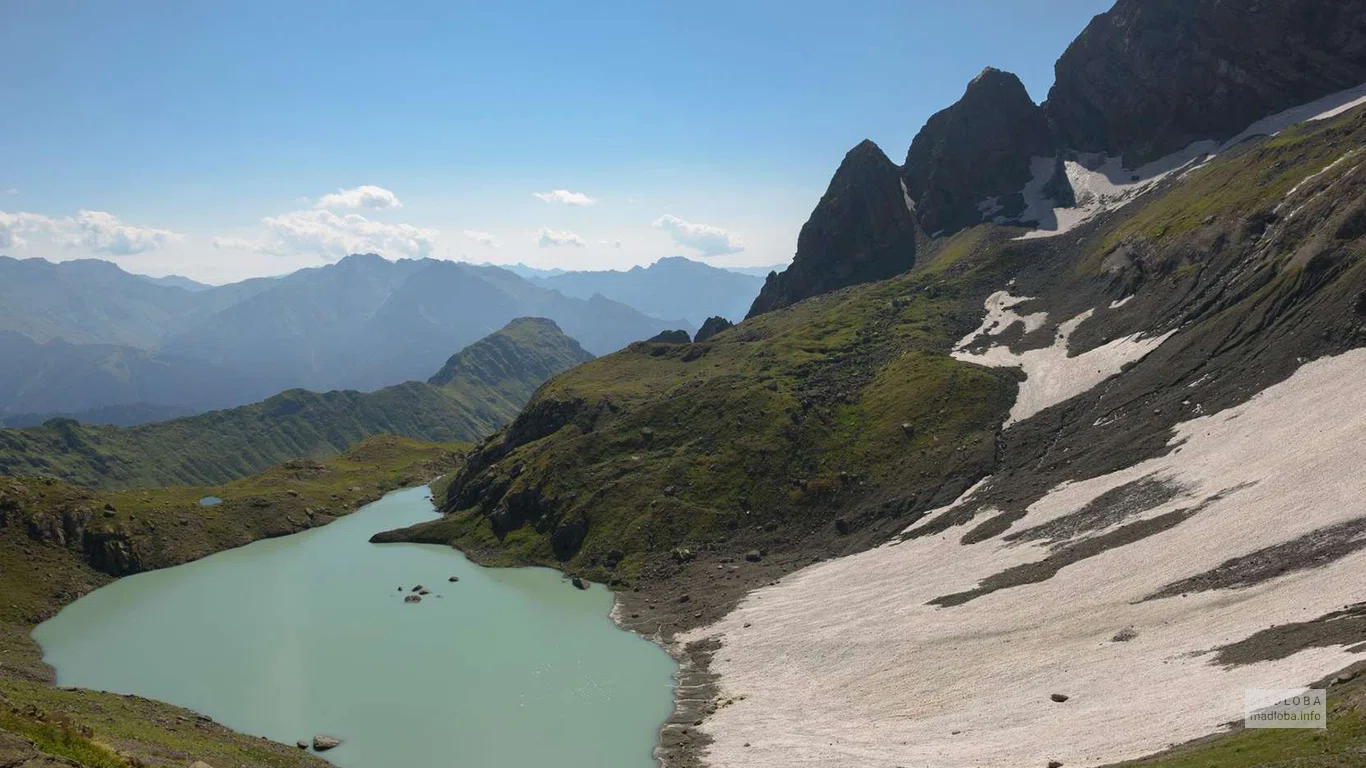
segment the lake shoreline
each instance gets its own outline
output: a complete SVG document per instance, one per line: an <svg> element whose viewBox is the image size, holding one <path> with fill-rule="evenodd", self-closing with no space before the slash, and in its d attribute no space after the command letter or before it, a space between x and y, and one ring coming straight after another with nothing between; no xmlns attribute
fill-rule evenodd
<svg viewBox="0 0 1366 768"><path fill-rule="evenodd" d="M581 596L563 577L535 566L522 573L486 570L446 547L387 552L368 543L369 535L387 524L437 517L428 489L419 484L391 493L365 509L369 514L333 534L260 541L185 566L189 570L142 574L135 582L112 580L96 601L86 600L34 632L61 685L137 693L207 713L233 730L287 744L323 731L351 742L328 756L344 765L369 766L395 755L414 765L428 765L450 750L420 725L445 710L442 720L472 730L454 753L487 758L506 753L511 764L538 764L544 749L565 749L570 758L630 766L651 753L674 697L675 661L641 638L603 642L624 628L610 620L616 601L599 585ZM288 689L307 698L295 704L262 707L248 704L260 687L251 682L287 659L300 677ZM482 717L509 724L551 717L553 712L568 713L538 738L523 742L491 741L499 731L476 725ZM369 665L382 677L365 687L377 696L371 704L346 704L345 683L326 670L344 667L362 671ZM421 606L395 607L391 581L427 584ZM234 637L223 652L187 647L182 637ZM355 718L358 710L387 700L394 719ZM306 622L291 630L281 610L293 613L307 605ZM323 637L342 638L357 621L364 622L355 642L331 643ZM272 637L296 638L309 651L302 657ZM175 629L158 617L168 613L185 618ZM459 658L468 654L486 661L473 669ZM363 619L346 605L376 613L375 621ZM469 691L452 699L428 689ZM629 723L642 717L651 721L645 730ZM542 638L556 636L553 654ZM481 702L476 715L469 708L475 696ZM449 572L459 575L459 583L446 584ZM446 661L447 648L463 649ZM378 645L367 636L392 638ZM666 705L658 685L668 685ZM395 740L398 725L409 735ZM204 613L196 604L219 606ZM169 634L148 627L171 627Z"/></svg>
<svg viewBox="0 0 1366 768"><path fill-rule="evenodd" d="M393 490L425 486L450 473L463 456L463 447L423 443L399 438L381 437L366 439L346 453L323 462L297 460L213 489L215 493L251 510L240 524L201 531L180 521L193 510L223 510L226 504L201 509L196 503L209 488L171 488L115 492L81 488L46 478L0 477L0 588L7 597L0 605L0 710L39 726L56 722L84 743L86 731L115 759L136 759L157 764L203 761L221 766L247 764L271 768L324 768L332 764L298 748L233 731L184 707L146 698L57 686L54 669L43 661L43 651L30 635L36 627L82 597L129 574L103 572L92 563L81 541L100 519L137 547L137 528L190 531L201 536L190 556L155 559L170 554L151 547L143 571L160 570L258 541L324 526ZM315 485L333 514L303 515ZM78 537L53 534L82 519Z"/></svg>

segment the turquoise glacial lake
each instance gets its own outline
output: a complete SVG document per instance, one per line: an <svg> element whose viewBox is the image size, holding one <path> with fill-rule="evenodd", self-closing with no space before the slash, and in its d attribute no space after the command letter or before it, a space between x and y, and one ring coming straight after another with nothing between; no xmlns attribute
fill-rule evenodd
<svg viewBox="0 0 1366 768"><path fill-rule="evenodd" d="M427 488L398 491L330 525L288 537L261 541L177 567L123 578L78 600L33 632L62 685L141 695L194 709L236 730L290 744L323 732L344 741L324 756L337 765L360 768L649 768L658 729L671 711L674 662L660 647L615 626L608 617L613 596L599 585L580 592L549 569L485 569L471 563L454 549L432 545L368 543L372 533L436 517ZM419 583L432 591L421 603L403 602Z"/></svg>

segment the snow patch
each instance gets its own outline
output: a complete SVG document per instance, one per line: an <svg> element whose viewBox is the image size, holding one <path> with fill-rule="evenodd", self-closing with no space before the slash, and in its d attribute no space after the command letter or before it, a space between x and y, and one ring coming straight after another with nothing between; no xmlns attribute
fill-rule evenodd
<svg viewBox="0 0 1366 768"><path fill-rule="evenodd" d="M1301 190L1329 173L1342 163L1360 152L1358 148L1347 152L1319 171L1307 176L1292 188L1286 195L1282 202L1277 205L1274 212L1279 213ZM1331 183L1327 189L1321 190L1300 203L1284 217L1286 221L1292 220L1306 205L1325 191L1333 186Z"/></svg>
<svg viewBox="0 0 1366 768"><path fill-rule="evenodd" d="M904 179L900 179L900 184L903 194L903 199L908 211L912 216L916 216L916 208L914 202L910 196Z"/></svg>
<svg viewBox="0 0 1366 768"><path fill-rule="evenodd" d="M1288 109L1255 122L1242 132L1223 144L1218 151L1224 151L1246 140L1260 136L1275 135L1291 127L1304 123L1330 119L1366 102L1366 83L1356 87L1328 95L1314 101Z"/></svg>
<svg viewBox="0 0 1366 768"><path fill-rule="evenodd" d="M1004 345L995 345L981 352L968 352L967 347L980 336L998 335L1017 320L1025 322L1027 332L1041 328L1046 318L1046 312L1021 318L1012 308L1027 300L1000 290L986 300L987 315L980 327L956 344L951 354L956 359L989 367L1020 367L1027 377L1020 385L1017 398L1004 425L1008 427L1054 405L1081 394L1121 371L1125 365L1140 360L1164 342L1175 330L1152 338L1136 334L1114 340L1076 356L1070 356L1069 341L1074 330L1092 316L1095 310L1088 310L1059 325L1053 344L1049 347L1016 353Z"/></svg>
<svg viewBox="0 0 1366 768"><path fill-rule="evenodd" d="M1124 168L1122 158L1099 154L1079 154L1064 163L1066 175L1075 192L1076 205L1070 208L1056 207L1053 201L1043 193L1055 171L1055 158L1034 157L1030 165L1033 176L1022 191L1027 207L1017 222L1037 222L1036 228L1017 239L1029 239L1057 236L1068 232L1098 214L1120 208L1174 173L1185 173L1195 169L1242 142L1258 136L1275 135L1298 124L1332 118L1366 102L1366 84L1354 88L1338 92L1259 120L1231 139L1221 144L1213 140L1196 141L1183 149L1135 169ZM998 218L996 223L1012 223Z"/></svg>
<svg viewBox="0 0 1366 768"><path fill-rule="evenodd" d="M1111 310L1119 309L1131 301L1135 297L1132 294L1121 299L1111 302L1108 308Z"/></svg>
<svg viewBox="0 0 1366 768"><path fill-rule="evenodd" d="M1228 560L1358 516L1366 489L1366 427L1366 349L1304 365L1295 375L1239 406L1177 425L1169 454L1117 472L1056 488L1030 507L1015 531L1072 513L1105 492L1147 476L1162 477L1185 489L1183 496L1142 514L1149 518L1251 483L1216 501L1172 529L1065 567L1047 581L1001 590L953 608L932 607L929 600L975 587L984 578L1047 555L1046 543L960 542L964 529L893 544L812 566L753 593L719 623L684 634L681 643L716 636L724 643L711 666L726 697L745 697L711 715L698 729L714 739L704 759L713 766L832 768L853 765L1011 768L1057 760L1070 767L1095 766L1135 758L1214 732L1242 716L1244 688L1297 688L1362 658L1343 647L1311 648L1278 660L1228 668L1214 664L1207 650L1246 638L1270 625L1310 620L1360 599L1354 588L1366 580L1366 551L1239 590L1217 590L1146 602L1142 599L1175 580L1203 573ZM1129 642L1111 642L1126 627L1137 633ZM1070 696L1065 705L1049 701L1052 692Z"/></svg>
<svg viewBox="0 0 1366 768"><path fill-rule="evenodd" d="M1134 169L1125 169L1121 158L1097 154L1080 154L1063 164L1069 182L1074 191L1076 205L1069 208L1055 207L1053 201L1042 193L1055 171L1056 162L1051 158L1034 158L1032 166L1035 176L1024 190L1028 208L1020 221L1038 221L1037 228L1017 239L1052 237L1066 233L1100 213L1119 209L1174 173L1188 170L1207 157L1215 147L1215 142L1197 142L1178 152Z"/></svg>
<svg viewBox="0 0 1366 768"><path fill-rule="evenodd" d="M1003 332L1016 322L1023 322L1025 329L1025 333L1029 333L1042 328L1047 319L1047 312L1041 312L1028 315L1020 315L1014 308L1023 303L1034 300L1030 297L1017 297L1004 290L993 293L984 303L987 312L980 326L955 344L954 352L964 349L981 336L995 336Z"/></svg>

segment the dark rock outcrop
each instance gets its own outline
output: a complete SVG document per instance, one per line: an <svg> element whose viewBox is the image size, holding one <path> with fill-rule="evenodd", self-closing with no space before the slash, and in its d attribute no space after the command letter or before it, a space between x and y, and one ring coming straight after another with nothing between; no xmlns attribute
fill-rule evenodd
<svg viewBox="0 0 1366 768"><path fill-rule="evenodd" d="M983 221L983 200L999 198L992 214L1014 219L1024 207L1020 192L1032 176L1031 158L1056 155L1044 110L1033 102L1016 75L989 67L971 81L960 101L932 116L914 139L907 154L904 175L907 191L915 203L916 215L926 233L952 232Z"/></svg>
<svg viewBox="0 0 1366 768"><path fill-rule="evenodd" d="M646 341L652 343L685 344L691 343L692 339L686 330L666 330L661 332Z"/></svg>
<svg viewBox="0 0 1366 768"><path fill-rule="evenodd" d="M903 191L900 169L871 141L865 140L847 154L825 193L800 232L794 261L783 273L771 273L747 316L751 317L793 304L803 299L852 285L885 279L910 269L915 264L917 227Z"/></svg>
<svg viewBox="0 0 1366 768"><path fill-rule="evenodd" d="M712 316L707 319L695 334L694 342L703 342L715 335L734 326L734 323L723 317L717 316Z"/></svg>
<svg viewBox="0 0 1366 768"><path fill-rule="evenodd" d="M1263 117L1366 82L1366 0L1120 0L1110 11L1096 16L1056 63L1056 80L1044 107L1063 144L1071 149L1121 154L1130 168L1181 149L1198 140L1230 138Z"/></svg>
<svg viewBox="0 0 1366 768"><path fill-rule="evenodd" d="M132 539L122 527L90 526L94 514L88 506L80 505L63 506L47 512L34 511L24 512L19 497L0 492L0 523L6 522L10 514L23 516L26 532L30 539L81 553L93 569L114 576L128 575L147 570L135 551ZM8 507L12 509L8 514L4 510Z"/></svg>

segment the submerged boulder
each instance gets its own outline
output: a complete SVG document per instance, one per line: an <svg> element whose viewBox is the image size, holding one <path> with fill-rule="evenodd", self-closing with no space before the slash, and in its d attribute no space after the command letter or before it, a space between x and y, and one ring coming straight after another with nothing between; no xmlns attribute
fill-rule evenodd
<svg viewBox="0 0 1366 768"><path fill-rule="evenodd" d="M340 745L341 741L337 738L322 734L317 734L313 739L313 748L317 751L324 751L332 749Z"/></svg>

